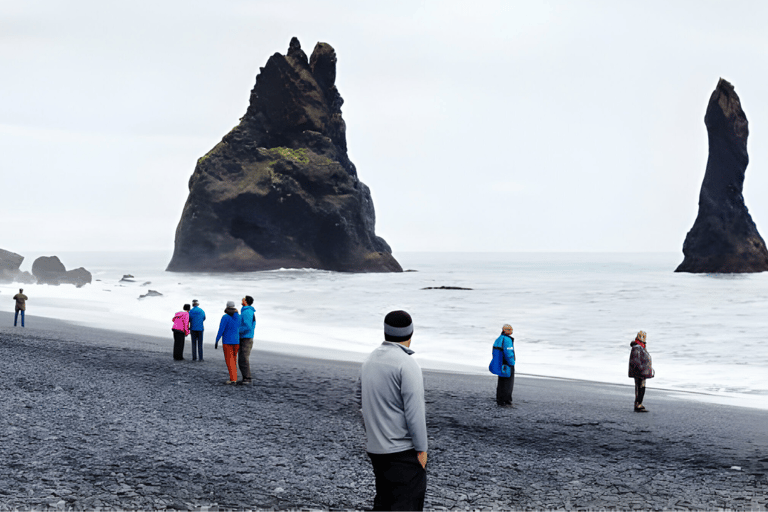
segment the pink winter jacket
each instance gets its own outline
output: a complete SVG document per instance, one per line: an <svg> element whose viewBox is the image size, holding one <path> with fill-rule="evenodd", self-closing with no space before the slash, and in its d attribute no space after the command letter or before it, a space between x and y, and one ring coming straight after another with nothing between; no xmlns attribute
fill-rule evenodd
<svg viewBox="0 0 768 512"><path fill-rule="evenodd" d="M185 311L177 312L173 318L173 323L172 330L178 330L183 331L186 335L190 335L189 313Z"/></svg>

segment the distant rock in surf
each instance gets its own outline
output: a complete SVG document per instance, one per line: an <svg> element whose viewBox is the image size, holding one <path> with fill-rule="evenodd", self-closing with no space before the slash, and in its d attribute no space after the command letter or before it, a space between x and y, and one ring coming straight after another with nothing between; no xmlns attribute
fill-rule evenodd
<svg viewBox="0 0 768 512"><path fill-rule="evenodd" d="M157 291L153 290L147 290L149 291L145 294L139 296L139 299L141 299L149 297L163 296L163 294Z"/></svg>
<svg viewBox="0 0 768 512"><path fill-rule="evenodd" d="M43 256L38 258L33 262L32 269L32 274L36 277L39 284L59 285L62 284L73 284L78 288L83 286L92 282L92 277L91 273L82 267L67 271L63 264L57 256Z"/></svg>
<svg viewBox="0 0 768 512"><path fill-rule="evenodd" d="M472 290L472 288L467 288L452 286L441 286L437 287L427 287L421 289L423 290Z"/></svg>
<svg viewBox="0 0 768 512"><path fill-rule="evenodd" d="M7 250L0 249L0 270L5 271L10 271L15 272L19 270L20 266L25 257Z"/></svg>
<svg viewBox="0 0 768 512"><path fill-rule="evenodd" d="M125 274L120 280L119 282L135 282L134 277L134 276L129 274Z"/></svg>
<svg viewBox="0 0 768 512"><path fill-rule="evenodd" d="M733 273L760 272L768 270L768 250L749 213L742 195L745 171L749 161L747 150L748 123L732 84L721 78L710 99L705 118L709 142L709 156L699 198L698 215L683 244L684 261L677 267L676 272L706 273Z"/></svg>
<svg viewBox="0 0 768 512"><path fill-rule="evenodd" d="M35 283L36 279L28 272L21 271L20 266L25 257L7 250L0 249L0 282L9 283L13 282L28 283Z"/></svg>
<svg viewBox="0 0 768 512"><path fill-rule="evenodd" d="M286 55L274 54L260 71L250 97L250 105L240 122L209 152L199 159L189 183L189 195L176 231L174 252L167 271L250 271L286 268L309 268L357 272L401 272L402 268L392 255L389 245L375 234L375 214L369 188L358 179L355 165L348 159L345 125L341 112L343 101L336 87L336 53L330 45L318 42L309 60L294 37Z"/></svg>

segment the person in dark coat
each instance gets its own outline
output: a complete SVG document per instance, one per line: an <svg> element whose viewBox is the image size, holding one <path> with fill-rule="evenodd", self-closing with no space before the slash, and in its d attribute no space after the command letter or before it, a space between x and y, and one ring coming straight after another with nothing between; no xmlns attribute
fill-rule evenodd
<svg viewBox="0 0 768 512"><path fill-rule="evenodd" d="M652 367L652 359L646 348L646 340L647 336L645 331L639 331L635 339L629 344L632 347L629 360L629 367L628 376L635 379L635 397L634 412L648 412L642 403L645 395L645 385L646 379L655 377L655 372Z"/></svg>
<svg viewBox="0 0 768 512"><path fill-rule="evenodd" d="M498 376L496 395L496 400L498 406L512 406L512 395L514 383L515 365L515 361L514 338L512 337L513 329L509 324L505 324L502 328L502 332L493 344L492 355L492 360L489 366L489 371Z"/></svg>

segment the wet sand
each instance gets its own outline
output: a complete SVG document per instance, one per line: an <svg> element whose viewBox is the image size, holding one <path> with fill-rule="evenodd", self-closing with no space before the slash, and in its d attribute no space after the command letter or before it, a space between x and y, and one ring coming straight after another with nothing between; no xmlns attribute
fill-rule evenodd
<svg viewBox="0 0 768 512"><path fill-rule="evenodd" d="M171 360L172 334L158 338L86 328L29 316L26 329L12 327L12 314L0 313L0 437L4 463L0 467L0 509L189 509L290 508L370 509L374 492L373 475L364 450L364 435L353 394L359 363L307 358L262 350L257 337L251 359L255 374L253 387L229 386L222 352L206 345L204 362L191 362L188 342L184 362ZM431 509L688 509L723 508L764 510L768 501L768 431L765 411L692 401L649 387L645 401L649 414L632 412L632 387L585 382L517 376L512 408L498 409L493 402L495 377L424 371L430 444L426 506Z"/></svg>

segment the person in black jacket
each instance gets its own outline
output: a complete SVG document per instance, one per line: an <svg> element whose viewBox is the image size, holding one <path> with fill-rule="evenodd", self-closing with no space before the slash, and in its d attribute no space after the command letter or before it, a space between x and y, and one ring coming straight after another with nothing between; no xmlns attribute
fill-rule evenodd
<svg viewBox="0 0 768 512"><path fill-rule="evenodd" d="M645 331L639 331L634 341L629 344L632 348L630 355L628 376L635 379L635 397L634 412L647 412L647 409L642 405L645 393L645 382L647 378L652 378L656 375L652 367L652 359L646 348L646 340L647 336Z"/></svg>

